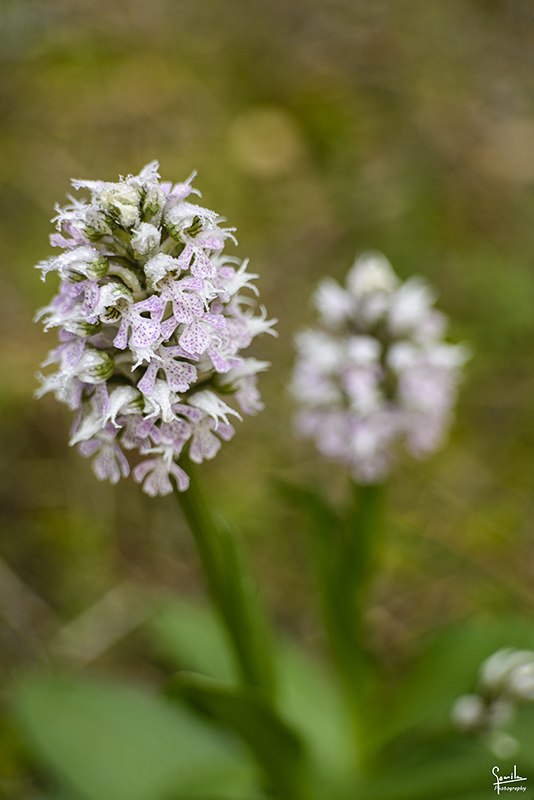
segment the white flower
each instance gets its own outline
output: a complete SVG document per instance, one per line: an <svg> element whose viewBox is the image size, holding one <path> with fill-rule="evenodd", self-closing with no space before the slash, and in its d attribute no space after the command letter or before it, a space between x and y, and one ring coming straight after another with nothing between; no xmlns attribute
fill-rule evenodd
<svg viewBox="0 0 534 800"><path fill-rule="evenodd" d="M534 653L532 660L525 663L513 669L510 674L508 680L508 688L511 694L519 700L534 700Z"/></svg>
<svg viewBox="0 0 534 800"><path fill-rule="evenodd" d="M146 262L144 269L148 284L151 288L156 289L158 283L170 273L178 273L182 270L180 260L163 253L159 253Z"/></svg>
<svg viewBox="0 0 534 800"><path fill-rule="evenodd" d="M376 252L368 252L357 258L347 277L347 288L350 294L357 298L367 295L376 294L391 294L397 288L399 281L393 270L389 261L383 254Z"/></svg>
<svg viewBox="0 0 534 800"><path fill-rule="evenodd" d="M42 366L56 365L55 373L38 376L42 384L37 396L50 392L77 412L70 441L85 456L94 456L93 469L98 478L116 482L130 472L124 451L135 450L150 458L135 466L134 478L150 496L169 493L175 480L181 492L187 488L188 478L176 462L185 445L193 462L212 458L234 431L227 418L241 415L229 403L233 398L243 413L254 414L263 407L257 387L257 374L269 364L239 355L260 332L272 333L273 320L267 320L265 309L254 315L255 300L240 291L258 292L252 282L257 276L247 272L247 261L223 255L225 241L234 239L232 229L220 228L216 212L188 202L193 176L175 185L160 181L157 162L150 163L139 174L113 182L73 180L74 188L89 191L90 199L70 199L69 205L58 209L51 244L64 252L39 263L44 279L51 270L60 274L59 293L37 315L47 329L58 328L60 342Z"/></svg>
<svg viewBox="0 0 534 800"><path fill-rule="evenodd" d="M141 255L147 255L156 249L160 243L161 237L161 231L155 226L149 223L142 222L133 232L131 243L135 252Z"/></svg>
<svg viewBox="0 0 534 800"><path fill-rule="evenodd" d="M529 650L517 650L510 648L503 648L493 654L487 659L483 663L481 667L481 682L483 686L493 691L501 690L507 683L514 670L525 665L534 664L534 652Z"/></svg>
<svg viewBox="0 0 534 800"><path fill-rule="evenodd" d="M296 338L298 355L290 388L300 406L296 421L298 430L305 436L314 439L320 452L348 466L355 480L366 484L385 480L395 460L395 451L402 442L413 456L421 457L436 450L442 443L450 423L462 366L469 356L464 346L449 344L442 340L445 317L433 308L435 295L419 278L400 283L386 258L378 253L368 253L357 259L348 276L346 290L330 279L323 280L315 297L322 328L303 331Z"/></svg>
<svg viewBox="0 0 534 800"><path fill-rule="evenodd" d="M204 390L205 391L196 392L189 397L189 402L192 406L197 408L204 412L208 416L212 417L217 425L220 418L225 424L229 424L228 415L233 415L241 419L240 414L228 405L212 391Z"/></svg>
<svg viewBox="0 0 534 800"><path fill-rule="evenodd" d="M455 701L451 714L453 722L460 728L468 730L477 728L484 722L486 707L483 698L476 694L468 694L460 697Z"/></svg>
<svg viewBox="0 0 534 800"><path fill-rule="evenodd" d="M325 278L319 284L314 297L316 307L324 322L328 326L336 329L346 321L352 309L351 298L343 288L332 278Z"/></svg>

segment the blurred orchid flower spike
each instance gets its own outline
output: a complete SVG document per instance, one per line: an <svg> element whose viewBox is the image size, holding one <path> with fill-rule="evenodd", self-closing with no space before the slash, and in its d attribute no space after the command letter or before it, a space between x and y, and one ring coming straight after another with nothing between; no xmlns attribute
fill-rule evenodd
<svg viewBox="0 0 534 800"><path fill-rule="evenodd" d="M257 373L270 365L241 355L258 333L272 333L275 320L266 320L265 310L254 316L252 299L241 292L256 289L251 282L259 276L246 272L247 263L222 254L227 240L235 241L234 229L220 227L221 219L215 212L190 202L193 174L186 182L175 184L160 181L157 162L150 163L139 174L111 183L100 181L72 181L74 188L88 191L89 199L72 199L64 208L57 206L56 232L51 237L51 244L63 252L38 264L44 279L51 270L60 274L59 292L37 315L47 329L57 328L60 342L42 366L57 365L57 370L40 378L38 397L50 392L76 412L70 441L85 456L95 456L93 466L96 476L114 483L131 472L125 451L136 450L146 458L133 469L133 477L151 497L172 492L171 475L181 491L188 489L189 478L176 461L186 443L190 459L198 463L212 458L235 431L228 417L241 418L239 411L228 403L234 398L241 413L254 414L263 408L257 386Z"/></svg>
<svg viewBox="0 0 534 800"><path fill-rule="evenodd" d="M367 252L358 258L348 274L345 289L330 277L321 281L315 295L315 304L319 314L319 327L300 332L296 340L298 354L291 386L292 392L299 404L296 425L299 433L314 440L321 453L347 466L356 482L364 484L380 483L387 477L395 460L395 451L401 443L417 458L434 452L442 443L450 424L462 367L469 357L468 348L443 341L448 319L433 307L437 294L418 276L401 283L385 256L376 252Z"/></svg>
<svg viewBox="0 0 534 800"><path fill-rule="evenodd" d="M534 651L504 648L490 655L480 666L476 692L458 697L451 710L451 718L456 728L462 731L481 736L495 755L501 758L513 757L520 749L519 742L505 730L515 717L517 709L526 704L534 701Z"/></svg>

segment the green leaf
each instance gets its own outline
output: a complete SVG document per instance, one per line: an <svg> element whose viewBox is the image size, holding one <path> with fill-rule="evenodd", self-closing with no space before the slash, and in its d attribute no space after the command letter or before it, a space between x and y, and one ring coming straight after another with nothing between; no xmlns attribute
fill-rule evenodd
<svg viewBox="0 0 534 800"><path fill-rule="evenodd" d="M170 697L184 698L196 709L235 731L249 746L264 772L266 785L277 797L293 800L306 796L307 792L304 788L305 778L304 752L301 741L288 725L280 719L261 691L248 686L232 687L204 676L191 673L179 673L171 682L168 692Z"/></svg>
<svg viewBox="0 0 534 800"><path fill-rule="evenodd" d="M170 661L173 666L180 669L203 673L227 683L238 683L238 672L226 629L207 606L176 598L168 602L162 603L150 622L153 637L157 651Z"/></svg>
<svg viewBox="0 0 534 800"><path fill-rule="evenodd" d="M275 654L278 691L278 705L283 718L303 739L316 773L317 782L326 784L331 797L333 783L342 783L350 771L353 760L350 719L342 696L326 667L300 648L286 643L279 643ZM226 682L231 674L231 655L222 625L207 606L197 606L178 598L160 607L150 624L159 652L164 652L176 667L202 673Z"/></svg>
<svg viewBox="0 0 534 800"><path fill-rule="evenodd" d="M279 648L277 666L279 685L279 701L284 717L305 741L319 789L323 788L325 795L330 799L346 781L353 769L354 761L352 726L346 703L340 689L325 666L300 648L285 642Z"/></svg>
<svg viewBox="0 0 534 800"><path fill-rule="evenodd" d="M35 754L56 778L87 800L156 800L161 797L217 799L249 798L256 796L253 790L254 772L247 754L185 708L175 708L168 702L117 682L99 682L63 676L44 675L26 679L15 691L15 707L23 734Z"/></svg>

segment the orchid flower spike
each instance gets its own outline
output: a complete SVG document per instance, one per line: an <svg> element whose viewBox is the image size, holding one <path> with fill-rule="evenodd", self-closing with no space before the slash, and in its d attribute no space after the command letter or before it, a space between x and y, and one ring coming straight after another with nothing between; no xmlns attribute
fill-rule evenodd
<svg viewBox="0 0 534 800"><path fill-rule="evenodd" d="M51 244L63 252L37 264L44 278L52 271L59 273L59 290L50 303L36 314L47 330L56 327L60 342L42 366L57 365L56 372L38 376L41 382L38 397L50 392L76 412L71 440L83 456L94 456L93 468L97 477L115 483L131 471L125 451L136 450L146 458L133 469L133 477L151 497L172 492L171 475L182 492L188 488L189 478L176 461L185 445L193 462L211 459L235 432L229 418L241 419L240 412L253 415L263 408L257 386L257 374L270 364L240 354L259 333L272 333L275 321L250 310L256 301L240 292L247 288L256 291L251 281L259 276L246 272L247 262L222 254L227 240L235 242L234 229L220 227L219 215L190 201L193 175L184 183L161 182L157 162L150 163L138 174L114 182L73 180L73 186L90 194L56 210L56 232L50 236Z"/></svg>
<svg viewBox="0 0 534 800"><path fill-rule="evenodd" d="M320 453L347 466L356 482L366 484L382 482L389 474L399 445L404 444L412 455L423 458L441 446L450 423L462 367L469 356L466 346L449 344L443 339L447 323L445 315L434 309L435 293L422 279L416 277L401 283L387 259L380 253L368 252L357 259L347 277L346 288L329 277L321 282L315 295L315 304L319 313L319 327L301 332L296 339L298 353L291 386L292 393L300 406L295 420L298 433L315 441Z"/></svg>
<svg viewBox="0 0 534 800"><path fill-rule="evenodd" d="M516 755L520 748L520 743L505 730L512 722L519 708L534 701L534 651L514 648L504 648L495 652L481 663L475 692L457 697L451 711L451 718L454 725L460 731L480 736L499 758L508 758Z"/></svg>

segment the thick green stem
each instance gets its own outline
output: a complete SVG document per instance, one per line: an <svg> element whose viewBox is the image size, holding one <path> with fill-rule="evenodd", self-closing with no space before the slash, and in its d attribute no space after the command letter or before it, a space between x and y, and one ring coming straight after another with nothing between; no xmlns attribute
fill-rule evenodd
<svg viewBox="0 0 534 800"><path fill-rule="evenodd" d="M378 544L380 540L380 520L384 489L380 486L355 486L353 500L344 518L335 520L327 529L322 524L319 538L318 565L326 627L333 655L345 687L353 721L360 766L364 771L368 770L373 746L368 725L370 701L375 681L375 670L366 646L363 619L368 586L376 565Z"/></svg>
<svg viewBox="0 0 534 800"><path fill-rule="evenodd" d="M222 516L217 513L201 483L196 466L185 456L181 456L180 463L190 477L190 488L183 493L175 492L195 539L205 577L212 600L228 632L234 651L242 683L265 690L270 696L274 690L273 668L267 622L260 605L252 580L245 567L235 535Z"/></svg>

